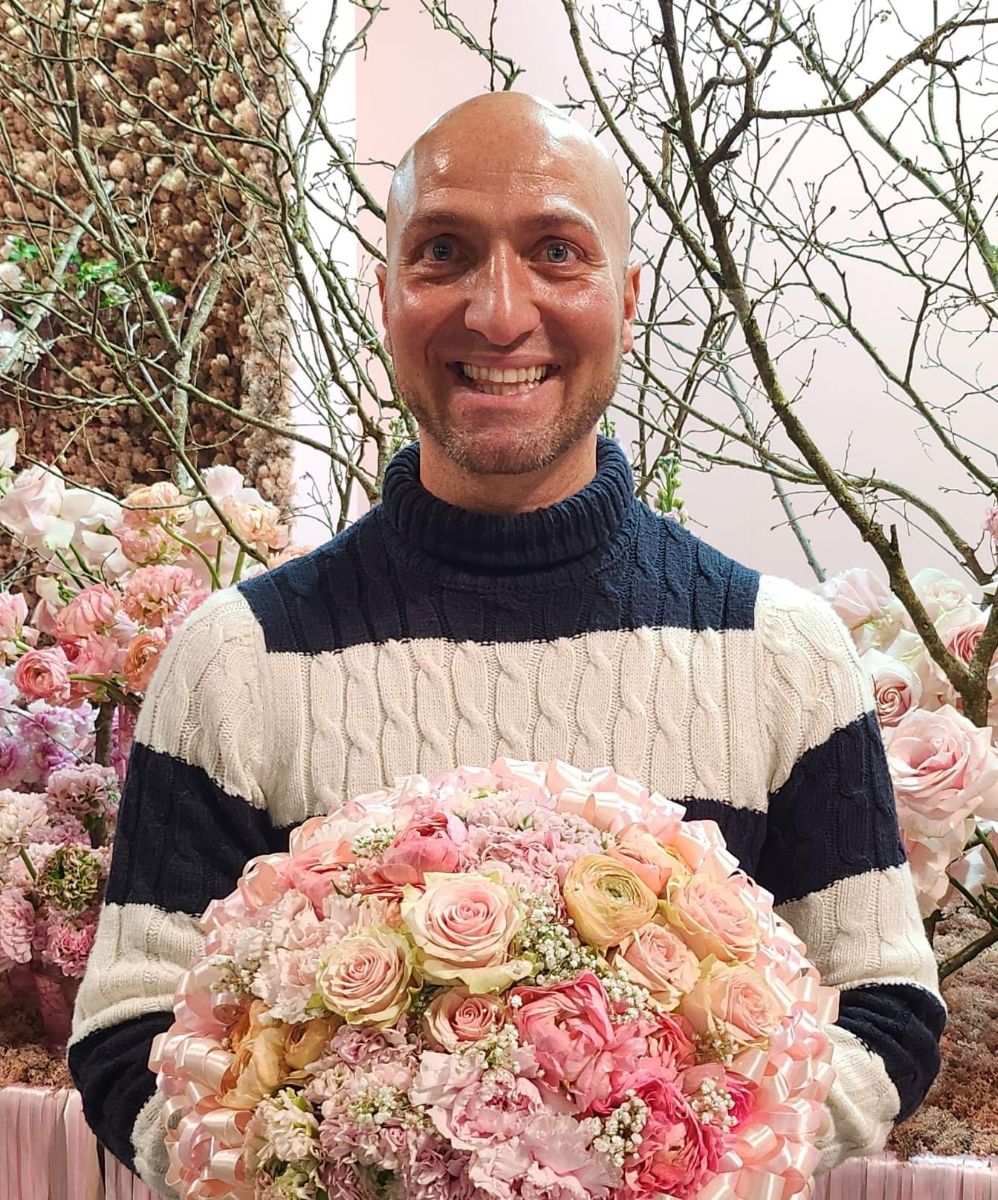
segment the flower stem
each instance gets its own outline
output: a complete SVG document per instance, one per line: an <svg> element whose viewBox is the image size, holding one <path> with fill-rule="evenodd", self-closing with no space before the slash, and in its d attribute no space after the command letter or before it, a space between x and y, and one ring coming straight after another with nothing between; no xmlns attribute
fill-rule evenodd
<svg viewBox="0 0 998 1200"><path fill-rule="evenodd" d="M25 849L22 846L19 850L19 854L33 880L37 879L37 873Z"/></svg>
<svg viewBox="0 0 998 1200"><path fill-rule="evenodd" d="M941 983L951 974L969 963L981 953L998 942L998 926L995 926L986 933L941 963L938 969L938 976Z"/></svg>

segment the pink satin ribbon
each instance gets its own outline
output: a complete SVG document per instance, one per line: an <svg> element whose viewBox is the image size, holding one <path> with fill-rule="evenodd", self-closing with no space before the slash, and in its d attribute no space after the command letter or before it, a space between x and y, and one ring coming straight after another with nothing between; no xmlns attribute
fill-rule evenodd
<svg viewBox="0 0 998 1200"><path fill-rule="evenodd" d="M0 1200L91 1200L100 1200L101 1188L96 1142L83 1120L80 1096L74 1089L49 1090L15 1085L0 1089Z"/></svg>

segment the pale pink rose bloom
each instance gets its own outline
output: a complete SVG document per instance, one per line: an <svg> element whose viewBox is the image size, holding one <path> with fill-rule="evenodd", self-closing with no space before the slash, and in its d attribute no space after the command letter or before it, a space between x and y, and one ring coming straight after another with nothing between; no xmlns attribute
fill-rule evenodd
<svg viewBox="0 0 998 1200"><path fill-rule="evenodd" d="M947 649L957 658L964 663L970 663L986 624L986 615L982 610L970 603L945 614L935 622L937 631Z"/></svg>
<svg viewBox="0 0 998 1200"><path fill-rule="evenodd" d="M998 544L998 504L989 507L986 511L982 527L985 532L989 533L993 540Z"/></svg>
<svg viewBox="0 0 998 1200"><path fill-rule="evenodd" d="M529 963L507 963L507 950L522 921L522 914L509 889L490 878L475 873L459 874L430 873L425 876L425 891L419 892L410 886L403 888L402 917L411 937L421 952L420 970L426 979L441 983L460 981L476 992L499 990L530 971Z"/></svg>
<svg viewBox="0 0 998 1200"><path fill-rule="evenodd" d="M424 1016L425 1029L435 1044L445 1050L454 1051L460 1043L479 1041L491 1035L502 1021L503 1004L497 997L490 995L471 995L466 988L458 987L448 989L438 994L429 1005Z"/></svg>
<svg viewBox="0 0 998 1200"><path fill-rule="evenodd" d="M64 638L84 638L94 633L105 633L112 627L121 602L119 593L105 584L94 584L83 589L59 611L55 619L57 636Z"/></svg>
<svg viewBox="0 0 998 1200"><path fill-rule="evenodd" d="M934 623L942 616L971 602L970 592L966 584L935 568L924 568L915 574L911 580L913 589L925 608L930 619Z"/></svg>
<svg viewBox="0 0 998 1200"><path fill-rule="evenodd" d="M852 568L823 582L813 590L827 600L851 633L856 647L861 653L872 647L883 648L891 642L906 622L904 610L885 584L869 570L864 568Z"/></svg>
<svg viewBox="0 0 998 1200"><path fill-rule="evenodd" d="M352 933L334 945L320 966L316 976L317 989L329 1010L346 1019L348 1023L384 1026L393 1024L408 1007L414 962L411 948L403 935L386 928L375 928Z"/></svg>
<svg viewBox="0 0 998 1200"><path fill-rule="evenodd" d="M902 823L902 839L917 897L920 912L923 918L929 916L945 902L948 893L953 891L946 873L952 864L956 864L967 842L972 835L973 822L965 819L939 837L924 837L907 830Z"/></svg>
<svg viewBox="0 0 998 1200"><path fill-rule="evenodd" d="M715 961L680 1004L680 1012L701 1036L728 1040L734 1045L736 1053L753 1048L766 1049L785 1016L779 1000L761 972L745 964L730 965Z"/></svg>
<svg viewBox="0 0 998 1200"><path fill-rule="evenodd" d="M18 430L14 428L8 428L0 434L0 473L7 473L11 472L16 461L16 447L19 436Z"/></svg>
<svg viewBox="0 0 998 1200"><path fill-rule="evenodd" d="M919 837L935 838L943 836L972 813L978 800L998 779L998 754L991 745L991 730L974 725L951 706L946 705L933 712L913 708L895 727L884 730L884 740L902 828Z"/></svg>
<svg viewBox="0 0 998 1200"><path fill-rule="evenodd" d="M686 885L668 889L666 899L659 902L660 912L667 922L700 960L712 955L723 962L749 962L755 957L760 943L761 933L754 909L737 885L730 880L715 880L701 873L697 875Z"/></svg>
<svg viewBox="0 0 998 1200"><path fill-rule="evenodd" d="M58 545L68 545L65 526L72 534L72 525L66 522L60 522L59 515L65 489L64 481L59 473L35 465L15 476L12 486L0 499L0 523L34 549L39 548L53 537Z"/></svg>
<svg viewBox="0 0 998 1200"><path fill-rule="evenodd" d="M56 646L43 649L30 650L19 659L14 670L13 681L23 695L30 700L42 700L52 704L64 704L71 699L71 682L69 677L72 666L62 648Z"/></svg>
<svg viewBox="0 0 998 1200"><path fill-rule="evenodd" d="M186 498L176 485L169 481L158 481L150 485L139 486L129 493L122 504L122 521L124 526L132 530L141 530L160 523L180 525L191 518L191 510Z"/></svg>
<svg viewBox="0 0 998 1200"><path fill-rule="evenodd" d="M233 530L244 541L260 549L282 550L288 541L288 529L281 524L279 509L261 498L245 499L230 497L223 500L221 507Z"/></svg>
<svg viewBox="0 0 998 1200"><path fill-rule="evenodd" d="M652 997L671 1011L676 1008L682 996L691 989L699 977L700 963L696 956L676 934L663 926L650 924L627 936L620 944L614 957L615 966L622 969L633 982L648 989Z"/></svg>
<svg viewBox="0 0 998 1200"><path fill-rule="evenodd" d="M513 990L513 1018L522 1042L534 1049L545 1087L569 1098L577 1111L584 1112L610 1093L614 1073L633 1069L635 1064L647 1051L648 1042L635 1023L614 1024L610 1019L609 1002L602 984L592 972L584 971L574 980L543 987L523 987Z"/></svg>
<svg viewBox="0 0 998 1200"><path fill-rule="evenodd" d="M976 845L954 861L950 867L949 874L973 895L981 895L985 887L998 888L998 869L992 856L982 845ZM979 826L994 852L998 856L998 824L991 821L980 821Z"/></svg>
<svg viewBox="0 0 998 1200"><path fill-rule="evenodd" d="M666 885L677 872L688 877L688 870L682 860L664 846L641 823L634 823L624 828L617 836L617 844L606 851L606 855L629 867L657 897L662 895Z"/></svg>
<svg viewBox="0 0 998 1200"><path fill-rule="evenodd" d="M911 709L919 704L922 692L922 683L916 671L906 663L876 649L869 649L861 657L861 662L872 680L878 720L882 726L894 726Z"/></svg>
<svg viewBox="0 0 998 1200"><path fill-rule="evenodd" d="M4 640L20 638L22 629L28 617L28 606L23 594L0 590L0 639Z"/></svg>
<svg viewBox="0 0 998 1200"><path fill-rule="evenodd" d="M307 555L315 549L315 545L298 544L288 546L283 550L270 556L268 560L268 569L274 569L294 559Z"/></svg>
<svg viewBox="0 0 998 1200"><path fill-rule="evenodd" d="M33 906L18 889L9 888L0 891L0 973L17 964L29 963L32 956L32 943L35 916Z"/></svg>
<svg viewBox="0 0 998 1200"><path fill-rule="evenodd" d="M908 630L902 630L886 651L887 655L914 672L919 681L921 691L918 706L932 712L947 703L952 703L957 694L941 669L929 655L920 636Z"/></svg>

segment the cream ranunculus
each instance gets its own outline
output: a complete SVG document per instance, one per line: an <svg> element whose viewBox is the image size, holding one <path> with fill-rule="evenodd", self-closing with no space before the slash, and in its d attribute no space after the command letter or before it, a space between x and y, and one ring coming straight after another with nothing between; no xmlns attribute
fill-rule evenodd
<svg viewBox="0 0 998 1200"><path fill-rule="evenodd" d="M573 863L565 879L563 894L567 910L581 939L594 946L605 948L618 945L626 936L649 922L656 912L657 898L654 892L627 866L605 854L585 854Z"/></svg>
<svg viewBox="0 0 998 1200"><path fill-rule="evenodd" d="M327 1008L345 1019L347 1023L386 1026L393 1024L409 1006L414 962L412 946L402 934L385 926L367 928L348 935L338 942L319 967L316 976L316 986Z"/></svg>
<svg viewBox="0 0 998 1200"><path fill-rule="evenodd" d="M522 923L522 912L514 894L496 875L473 872L462 874L426 872L424 892L408 885L403 888L402 919L419 951L419 972L425 980L440 983L463 982L473 994L502 990L529 974L532 965L526 960L509 958L510 943Z"/></svg>

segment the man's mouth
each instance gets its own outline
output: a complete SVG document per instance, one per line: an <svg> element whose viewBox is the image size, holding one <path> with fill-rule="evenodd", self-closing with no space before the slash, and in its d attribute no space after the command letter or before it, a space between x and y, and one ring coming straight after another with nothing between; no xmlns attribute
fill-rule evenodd
<svg viewBox="0 0 998 1200"><path fill-rule="evenodd" d="M489 367L460 362L450 363L450 368L464 387L487 395L500 396L517 395L532 391L559 369L552 364L509 368Z"/></svg>

